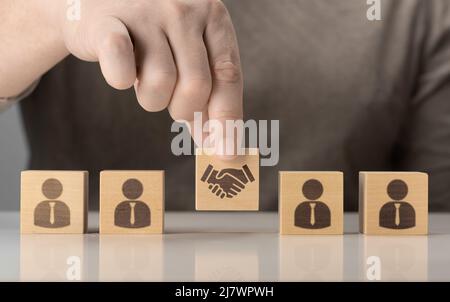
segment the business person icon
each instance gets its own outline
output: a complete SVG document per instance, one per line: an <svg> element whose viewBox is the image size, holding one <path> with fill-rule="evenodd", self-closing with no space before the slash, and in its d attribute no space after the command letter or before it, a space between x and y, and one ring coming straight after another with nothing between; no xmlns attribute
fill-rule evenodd
<svg viewBox="0 0 450 302"><path fill-rule="evenodd" d="M415 227L416 223L415 214L415 210L412 205L403 200L408 196L408 187L406 183L401 180L397 179L390 182L387 187L387 194L393 200L383 205L379 213L379 226L382 227L392 229L406 229L410 228Z"/></svg>
<svg viewBox="0 0 450 302"><path fill-rule="evenodd" d="M42 186L42 193L48 200L43 201L39 203L36 207L34 211L34 224L37 226L47 228L58 228L65 227L70 225L70 210L66 203L57 199L62 195L63 189L61 182L56 179L51 178L45 181Z"/></svg>
<svg viewBox="0 0 450 302"><path fill-rule="evenodd" d="M329 207L323 202L317 200L322 196L323 192L323 187L321 182L315 179L310 179L303 184L302 191L303 195L309 200L303 202L298 205L295 211L295 215L294 220L295 226L308 229L320 229L328 227L331 225L331 215Z"/></svg>
<svg viewBox="0 0 450 302"><path fill-rule="evenodd" d="M115 209L114 220L114 224L119 227L128 228L141 228L150 226L151 222L151 213L150 209L147 204L142 201L136 200L141 197L143 193L143 185L139 180L135 179L129 179L123 183L122 190L123 194L128 200L123 201L117 205Z"/></svg>

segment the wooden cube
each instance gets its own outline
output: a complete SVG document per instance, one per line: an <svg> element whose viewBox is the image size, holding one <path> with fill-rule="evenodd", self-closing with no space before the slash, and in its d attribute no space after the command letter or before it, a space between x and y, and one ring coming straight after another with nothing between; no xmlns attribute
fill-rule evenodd
<svg viewBox="0 0 450 302"><path fill-rule="evenodd" d="M250 211L259 209L259 153L258 149L253 148L245 150L245 155L239 155L235 160L223 160L216 156L209 155L205 150L197 149L196 158L196 209L210 211Z"/></svg>
<svg viewBox="0 0 450 302"><path fill-rule="evenodd" d="M22 171L21 176L21 233L72 233L76 234L84 233L87 228L87 210L88 188L88 172L84 171Z"/></svg>
<svg viewBox="0 0 450 302"><path fill-rule="evenodd" d="M360 232L367 234L390 235L404 235L408 234L423 235L428 233L428 176L426 173L414 172L360 172L359 176L360 188L359 200Z"/></svg>
<svg viewBox="0 0 450 302"><path fill-rule="evenodd" d="M100 174L100 224L99 222L100 233L111 234L129 233L140 234L163 233L164 223L164 171L102 171Z"/></svg>
<svg viewBox="0 0 450 302"><path fill-rule="evenodd" d="M343 172L279 172L279 203L280 233L283 234L343 234Z"/></svg>

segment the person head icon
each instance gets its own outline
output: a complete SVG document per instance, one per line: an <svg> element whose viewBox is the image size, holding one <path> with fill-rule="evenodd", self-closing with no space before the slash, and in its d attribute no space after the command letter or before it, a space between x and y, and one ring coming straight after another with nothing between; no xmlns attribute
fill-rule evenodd
<svg viewBox="0 0 450 302"><path fill-rule="evenodd" d="M145 227L150 226L151 222L151 213L150 209L147 204L142 201L138 200L143 194L144 190L143 185L139 180L135 179L128 179L123 183L122 188L122 192L125 198L129 199L120 203L119 203L115 210L114 223L117 226L127 228L141 228Z"/></svg>
<svg viewBox="0 0 450 302"><path fill-rule="evenodd" d="M42 193L48 200L40 202L36 207L34 211L34 225L47 228L57 228L64 227L70 225L70 210L68 206L63 202L56 199L60 198L63 192L63 187L60 181L53 178L51 178L44 181L42 185Z"/></svg>
<svg viewBox="0 0 450 302"><path fill-rule="evenodd" d="M48 179L43 183L42 188L42 192L44 196L48 199L53 200L58 198L62 195L63 187L61 183L56 179L51 178L53 179Z"/></svg>
<svg viewBox="0 0 450 302"><path fill-rule="evenodd" d="M303 184L302 188L302 192L304 196L308 199L312 201L319 199L322 196L323 192L323 187L321 182L315 179L309 179Z"/></svg>
<svg viewBox="0 0 450 302"><path fill-rule="evenodd" d="M130 200L135 200L142 196L143 192L143 186L141 182L139 180L135 179L129 179L123 183L122 188L123 195Z"/></svg>
<svg viewBox="0 0 450 302"><path fill-rule="evenodd" d="M397 179L390 182L387 187L387 192L388 196L393 200L398 201L400 201L407 197L408 191L408 187L407 185L404 181Z"/></svg>
<svg viewBox="0 0 450 302"><path fill-rule="evenodd" d="M312 229L320 229L328 227L331 225L331 214L329 208L324 202L317 200L322 197L324 190L322 183L316 179L309 179L303 184L302 189L302 194L309 201L305 201L299 204L295 210L294 221L295 226L303 228Z"/></svg>
<svg viewBox="0 0 450 302"><path fill-rule="evenodd" d="M387 186L387 194L392 200L384 204L380 210L379 215L379 223L380 227L392 229L404 229L411 228L415 226L415 210L409 203L404 200L408 194L408 185L404 181L399 179L396 179L389 182Z"/></svg>

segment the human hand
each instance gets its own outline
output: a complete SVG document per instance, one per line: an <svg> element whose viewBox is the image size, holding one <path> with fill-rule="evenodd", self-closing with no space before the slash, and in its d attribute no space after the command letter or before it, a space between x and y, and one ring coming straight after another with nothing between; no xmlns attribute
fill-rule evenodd
<svg viewBox="0 0 450 302"><path fill-rule="evenodd" d="M245 165L240 169L227 168L220 171L214 169L212 165L208 165L201 179L203 182L207 182L209 184L208 188L215 194L219 197L223 199L224 197L231 198L235 196L244 189L246 184L255 180L252 174L247 165Z"/></svg>
<svg viewBox="0 0 450 302"><path fill-rule="evenodd" d="M233 25L227 10L220 0L81 0L81 20L77 22L66 20L67 0L59 0L60 6L55 15L56 23L61 25L62 38L67 49L75 56L86 61L98 61L106 81L113 87L119 89L126 89L134 86L139 104L147 111L156 112L167 108L173 119L187 121L193 127L194 112L203 112L203 123L210 119L217 120L225 126L225 120L241 120L243 113L242 103L243 85L238 46ZM208 139L220 145L226 138ZM48 2L54 4L54 0L45 0Z"/></svg>

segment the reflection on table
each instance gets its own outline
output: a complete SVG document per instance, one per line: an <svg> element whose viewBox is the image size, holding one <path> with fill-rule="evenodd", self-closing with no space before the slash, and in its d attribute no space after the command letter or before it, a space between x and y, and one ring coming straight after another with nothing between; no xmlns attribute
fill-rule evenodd
<svg viewBox="0 0 450 302"><path fill-rule="evenodd" d="M436 216L441 227L428 236L368 236L355 233L347 233L342 236L313 236L281 235L277 233L276 216L248 215L230 225L233 214L207 215L185 213L168 215L171 226L164 235L101 235L97 234L71 235L20 235L16 229L0 231L0 249L3 255L0 278L4 280L43 281L275 281L369 281L375 264L367 263L367 259L378 259L380 281L413 281L428 280L439 281L450 280L450 240L447 215ZM355 215L354 223L357 228L357 220Z"/></svg>
<svg viewBox="0 0 450 302"><path fill-rule="evenodd" d="M426 281L428 278L428 236L364 236L363 241L363 253L366 266L364 266L363 273L367 280L372 280L368 274L374 273L373 269L379 269L379 275L380 281ZM367 263L367 259L374 256L377 261ZM368 270L371 265L371 270Z"/></svg>
<svg viewBox="0 0 450 302"><path fill-rule="evenodd" d="M286 235L280 237L279 241L280 251L279 259L280 267L280 280L285 281L341 281L343 277L343 236L300 236Z"/></svg>
<svg viewBox="0 0 450 302"><path fill-rule="evenodd" d="M61 235L57 234L35 235L21 235L20 240L20 281L81 281L85 278L84 261L84 239L83 235Z"/></svg>
<svg viewBox="0 0 450 302"><path fill-rule="evenodd" d="M228 240L204 241L197 242L195 249L195 281L244 281L248 280L259 281L259 261L258 246L253 244L245 240L246 236L241 234L228 235ZM227 241L231 239L239 244L231 244Z"/></svg>
<svg viewBox="0 0 450 302"><path fill-rule="evenodd" d="M155 281L162 280L163 276L164 251L163 246L163 240L161 235L102 235L99 239L99 281Z"/></svg>

